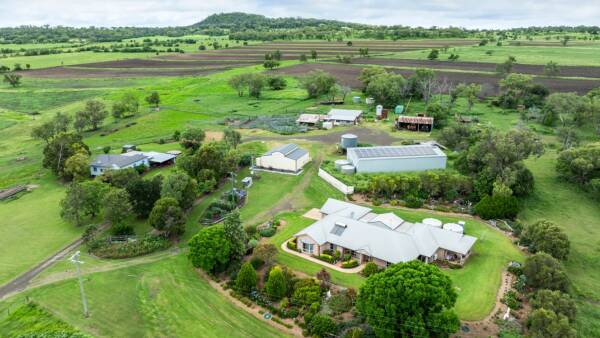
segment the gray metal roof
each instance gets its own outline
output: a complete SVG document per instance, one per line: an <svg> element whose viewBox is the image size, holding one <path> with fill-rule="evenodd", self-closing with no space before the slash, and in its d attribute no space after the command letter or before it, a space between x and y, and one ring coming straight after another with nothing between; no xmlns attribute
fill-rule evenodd
<svg viewBox="0 0 600 338"><path fill-rule="evenodd" d="M295 160L297 160L309 152L304 149L300 148L295 144L285 144L285 145L275 148L266 153L265 155L271 155L275 153L281 153L286 157Z"/></svg>
<svg viewBox="0 0 600 338"><path fill-rule="evenodd" d="M327 243L338 245L391 263L405 262L417 259L420 255L430 257L440 248L463 254L467 254L476 241L475 237L465 235L419 223L403 222L398 216L393 217L389 214L383 214L379 215L370 213L371 209L350 203L333 199L329 199L320 210L327 216L299 232L295 236L306 235L310 237L320 245Z"/></svg>
<svg viewBox="0 0 600 338"><path fill-rule="evenodd" d="M348 151L355 154L357 158L361 159L366 158L408 158L415 157L438 156L447 156L436 147L429 145L410 145L408 146L393 146L371 147L349 148Z"/></svg>
<svg viewBox="0 0 600 338"><path fill-rule="evenodd" d="M361 110L336 109L331 109L327 115L327 120L353 121L355 120L362 115L363 111Z"/></svg>
<svg viewBox="0 0 600 338"><path fill-rule="evenodd" d="M109 168L120 168L125 167L134 163L142 160L146 158L146 156L139 154L130 155L108 154L101 154L103 155L98 155L91 165L96 167Z"/></svg>

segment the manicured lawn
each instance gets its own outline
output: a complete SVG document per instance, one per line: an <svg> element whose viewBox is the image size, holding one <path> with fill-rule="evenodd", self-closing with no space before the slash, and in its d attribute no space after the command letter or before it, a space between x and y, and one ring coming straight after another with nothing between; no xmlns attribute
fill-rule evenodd
<svg viewBox="0 0 600 338"><path fill-rule="evenodd" d="M472 254L464 268L455 270L446 269L444 270L451 278L459 296L455 308L461 319L466 320L478 320L489 314L495 303L496 294L501 282L501 273L510 261L514 260L523 262L524 258L523 254L513 245L511 241L500 232L482 223L472 220L466 220L466 233L478 238ZM275 236L269 240L279 247L284 241L292 237L294 233L315 222L301 216L301 213L286 213L279 216L286 221L287 225L279 229ZM322 266L280 250L277 261L294 269L314 276L320 270ZM349 287L359 288L365 279L357 274L348 274L328 269L334 283ZM427 217L434 217L447 222L460 220L452 217L442 217L422 212L406 210L392 209L392 211L407 221L415 222ZM376 212L391 211L381 208L375 208Z"/></svg>
<svg viewBox="0 0 600 338"><path fill-rule="evenodd" d="M109 272L85 275L85 286L90 308L90 318L86 319L82 316L78 285L75 278L32 290L26 294L64 321L86 332L98 337L190 337L195 336L226 337L267 337L284 336L276 330L233 305L200 277L189 264L184 254L154 263L130 267Z"/></svg>
<svg viewBox="0 0 600 338"><path fill-rule="evenodd" d="M555 151L550 151L541 158L528 160L527 165L534 175L536 184L533 194L526 200L520 218L529 224L541 219L550 220L563 228L569 237L571 244L571 251L568 259L565 263L575 296L580 299L578 303L577 328L579 334L583 337L600 336L600 330L600 283L600 254L598 249L600 245L600 204L575 185L559 180L555 170L555 161L556 155Z"/></svg>
<svg viewBox="0 0 600 338"><path fill-rule="evenodd" d="M83 230L67 223L59 216L59 201L63 198L64 187L56 182L52 176L36 183L39 187L15 200L0 203L0 268L0 285L4 284L48 257L77 238Z"/></svg>
<svg viewBox="0 0 600 338"><path fill-rule="evenodd" d="M7 310L0 314L0 336L5 337L20 337L24 336L49 334L52 332L75 333L82 334L69 325L57 318L37 304L33 304L23 303L22 305L18 304L14 304L10 310L10 315Z"/></svg>

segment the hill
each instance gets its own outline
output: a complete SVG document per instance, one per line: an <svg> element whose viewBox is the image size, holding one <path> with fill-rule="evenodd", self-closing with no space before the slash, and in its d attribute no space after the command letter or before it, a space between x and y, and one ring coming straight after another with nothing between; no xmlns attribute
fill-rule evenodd
<svg viewBox="0 0 600 338"><path fill-rule="evenodd" d="M236 12L226 13L213 14L198 23L192 25L192 27L203 28L240 29L288 29L306 27L317 27L322 25L342 27L342 26L358 28L359 27L367 27L367 25L349 23L333 20L294 17L274 18L269 18L262 15Z"/></svg>

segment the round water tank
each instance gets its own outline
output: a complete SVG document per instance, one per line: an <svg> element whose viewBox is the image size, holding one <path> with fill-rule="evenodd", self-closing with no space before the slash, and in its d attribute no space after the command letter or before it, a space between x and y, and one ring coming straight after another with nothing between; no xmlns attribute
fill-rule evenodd
<svg viewBox="0 0 600 338"><path fill-rule="evenodd" d="M341 136L341 145L342 149L352 148L358 146L358 138L356 135L352 134L345 134Z"/></svg>
<svg viewBox="0 0 600 338"><path fill-rule="evenodd" d="M454 223L448 223L443 225L443 229L446 230L447 230L462 234L463 232L463 227L458 224Z"/></svg>
<svg viewBox="0 0 600 338"><path fill-rule="evenodd" d="M345 165L341 167L341 173L345 174L349 174L350 175L355 173L355 167L351 165Z"/></svg>
<svg viewBox="0 0 600 338"><path fill-rule="evenodd" d="M360 103L361 99L361 97L359 96L354 96L353 99L353 103L357 104Z"/></svg>
<svg viewBox="0 0 600 338"><path fill-rule="evenodd" d="M422 223L429 226L441 228L443 223L440 220L432 218L426 218L422 220Z"/></svg>
<svg viewBox="0 0 600 338"><path fill-rule="evenodd" d="M381 105L377 105L376 108L376 114L377 116L381 116L383 112L383 106Z"/></svg>
<svg viewBox="0 0 600 338"><path fill-rule="evenodd" d="M335 168L336 170L340 170L342 166L350 165L351 164L348 160L340 159L341 160L337 160L334 162Z"/></svg>

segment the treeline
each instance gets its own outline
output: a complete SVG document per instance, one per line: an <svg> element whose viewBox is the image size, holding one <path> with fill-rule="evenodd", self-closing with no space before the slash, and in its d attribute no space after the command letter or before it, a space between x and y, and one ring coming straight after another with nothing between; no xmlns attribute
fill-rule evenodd
<svg viewBox="0 0 600 338"><path fill-rule="evenodd" d="M147 36L163 36L176 37L195 33L199 33L195 29L188 27L109 27L83 27L79 28L60 26L53 27L47 25L43 26L30 26L10 27L0 28L0 43L7 44L48 43L60 43L69 42L73 40L83 40L89 42L109 42L142 37Z"/></svg>

